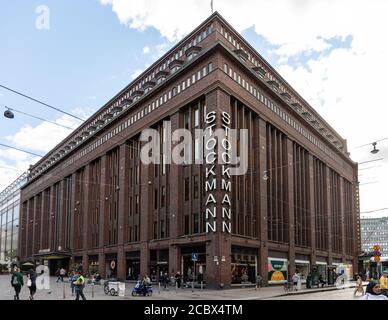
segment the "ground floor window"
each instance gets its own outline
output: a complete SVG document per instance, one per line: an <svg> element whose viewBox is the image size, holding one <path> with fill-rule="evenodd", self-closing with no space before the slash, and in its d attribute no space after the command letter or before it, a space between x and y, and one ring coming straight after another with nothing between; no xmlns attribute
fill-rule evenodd
<svg viewBox="0 0 388 320"><path fill-rule="evenodd" d="M105 256L105 270L107 278L117 278L117 255L115 254L110 254Z"/></svg>
<svg viewBox="0 0 388 320"><path fill-rule="evenodd" d="M231 284L251 284L255 283L258 269L257 264L258 249L241 247L237 246L232 246L231 267Z"/></svg>
<svg viewBox="0 0 388 320"><path fill-rule="evenodd" d="M301 280L301 283L306 283L307 277L310 272L310 262L308 261L296 260L295 263L295 267L296 273L300 276Z"/></svg>
<svg viewBox="0 0 388 320"><path fill-rule="evenodd" d="M89 274L92 275L93 275L100 272L99 269L99 264L98 257L92 257L94 258L89 257Z"/></svg>
<svg viewBox="0 0 388 320"><path fill-rule="evenodd" d="M163 277L165 273L169 274L169 250L167 249L163 249L159 250L151 250L150 253L150 265L149 267L150 273L149 275L152 282L160 282Z"/></svg>
<svg viewBox="0 0 388 320"><path fill-rule="evenodd" d="M206 248L203 246L196 247L189 247L181 248L181 269L183 282L186 283L194 282L198 283L202 282L206 282ZM194 256L194 259L197 261L192 261Z"/></svg>

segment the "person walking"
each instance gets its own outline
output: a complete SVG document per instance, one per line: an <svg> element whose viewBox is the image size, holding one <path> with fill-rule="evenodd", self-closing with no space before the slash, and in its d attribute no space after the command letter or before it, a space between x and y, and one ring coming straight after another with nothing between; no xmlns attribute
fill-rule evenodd
<svg viewBox="0 0 388 320"><path fill-rule="evenodd" d="M72 294L73 297L75 293L75 286L76 288L75 281L77 280L78 276L77 276L75 271L72 271L70 276L69 278L70 286Z"/></svg>
<svg viewBox="0 0 388 320"><path fill-rule="evenodd" d="M55 273L55 274L57 277L56 283L57 282L58 283L59 282L61 278L60 277L60 268L58 268Z"/></svg>
<svg viewBox="0 0 388 320"><path fill-rule="evenodd" d="M382 291L380 287L380 284L375 282L372 282L367 285L367 287L366 292L362 299L363 300L388 300L388 297L382 294Z"/></svg>
<svg viewBox="0 0 388 320"><path fill-rule="evenodd" d="M262 276L259 274L257 274L256 279L256 289L260 289L262 284Z"/></svg>
<svg viewBox="0 0 388 320"><path fill-rule="evenodd" d="M379 280L380 286L382 293L383 294L387 296L388 294L388 270L384 270L383 274Z"/></svg>
<svg viewBox="0 0 388 320"><path fill-rule="evenodd" d="M24 285L23 276L20 272L20 268L16 268L11 277L11 284L13 287L15 291L14 300L20 300L19 296L22 286Z"/></svg>
<svg viewBox="0 0 388 320"><path fill-rule="evenodd" d="M163 281L164 290L168 290L169 282L170 281L169 276L167 272L165 272L162 279Z"/></svg>
<svg viewBox="0 0 388 320"><path fill-rule="evenodd" d="M355 287L354 296L356 296L357 292L361 292L363 297L364 294L364 290L363 287L362 278L359 276L357 276L356 284Z"/></svg>
<svg viewBox="0 0 388 320"><path fill-rule="evenodd" d="M64 278L66 274L66 270L63 268L61 268L59 273L60 277L60 279L62 282L62 283L64 282Z"/></svg>
<svg viewBox="0 0 388 320"><path fill-rule="evenodd" d="M30 269L27 276L28 278L27 283L27 287L29 287L30 294L29 298L30 300L34 300L34 296L36 292L37 286L36 288L36 283L37 275L33 269Z"/></svg>
<svg viewBox="0 0 388 320"><path fill-rule="evenodd" d="M300 278L297 272L296 271L292 277L293 286L293 290L296 291L298 290L298 284L300 280Z"/></svg>
<svg viewBox="0 0 388 320"><path fill-rule="evenodd" d="M87 300L86 299L84 295L83 290L85 286L85 280L83 276L80 271L77 271L76 274L77 278L74 282L75 287L76 299L77 301L78 299L79 301L80 295L83 300Z"/></svg>
<svg viewBox="0 0 388 320"><path fill-rule="evenodd" d="M182 287L181 286L182 277L180 271L177 271L176 275L175 276L176 281L177 285L178 288Z"/></svg>

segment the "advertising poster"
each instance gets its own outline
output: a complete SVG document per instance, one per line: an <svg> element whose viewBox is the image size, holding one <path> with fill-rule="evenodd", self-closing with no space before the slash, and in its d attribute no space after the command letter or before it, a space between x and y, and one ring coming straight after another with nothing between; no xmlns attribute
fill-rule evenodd
<svg viewBox="0 0 388 320"><path fill-rule="evenodd" d="M287 281L288 277L288 262L286 259L274 258L268 258L268 277L269 283L283 283Z"/></svg>

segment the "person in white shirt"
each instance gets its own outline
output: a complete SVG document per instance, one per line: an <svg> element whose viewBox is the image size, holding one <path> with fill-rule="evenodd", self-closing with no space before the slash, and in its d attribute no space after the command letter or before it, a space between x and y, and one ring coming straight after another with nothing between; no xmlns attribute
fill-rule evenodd
<svg viewBox="0 0 388 320"><path fill-rule="evenodd" d="M369 283L366 290L366 294L363 296L362 300L388 300L388 298L384 295L382 293L380 286L380 285L381 284L372 282L370 283Z"/></svg>
<svg viewBox="0 0 388 320"><path fill-rule="evenodd" d="M294 290L295 291L299 290L298 289L298 284L300 280L300 278L297 272L296 271L292 277L292 279Z"/></svg>

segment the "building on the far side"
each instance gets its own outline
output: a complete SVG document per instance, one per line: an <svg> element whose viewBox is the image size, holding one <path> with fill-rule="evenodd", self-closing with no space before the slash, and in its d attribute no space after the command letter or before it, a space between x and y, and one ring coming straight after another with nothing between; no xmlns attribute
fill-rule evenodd
<svg viewBox="0 0 388 320"><path fill-rule="evenodd" d="M12 263L17 261L18 255L18 238L19 228L20 206L20 189L27 181L27 173L24 173L19 177L0 193L0 265L4 268L8 268Z"/></svg>

